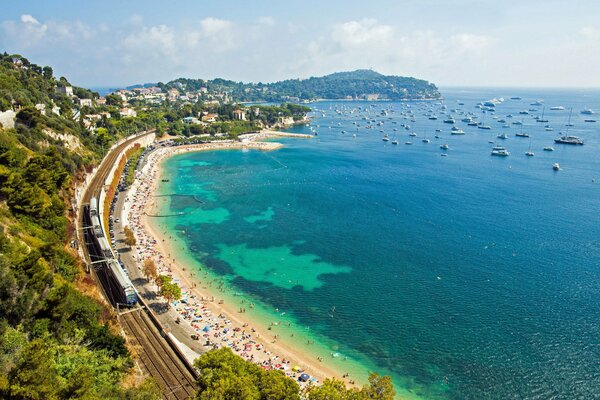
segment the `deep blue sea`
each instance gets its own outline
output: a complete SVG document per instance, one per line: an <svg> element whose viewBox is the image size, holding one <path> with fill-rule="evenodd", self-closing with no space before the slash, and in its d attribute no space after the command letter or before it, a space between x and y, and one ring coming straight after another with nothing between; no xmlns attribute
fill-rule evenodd
<svg viewBox="0 0 600 400"><path fill-rule="evenodd" d="M292 132L319 133L311 139L284 139L285 148L271 152L233 150L184 154L166 160L164 172L172 179L163 192L176 193L165 207L185 214L162 222L185 240L191 255L238 292L276 310L328 343L335 343L334 350L382 373L391 374L401 393L428 399L600 399L600 122L583 122L600 116L580 114L585 107L600 111L600 91L512 89L446 89L444 102L314 102L311 125L293 128ZM584 146L556 145L552 139L567 131L585 140ZM492 110L483 112L476 104L500 97L505 99ZM483 130L460 121L469 114L493 129ZM491 148L500 143L511 153L508 157L491 157ZM451 124L442 122L452 115L465 135L450 135ZM515 137L518 132L529 133L529 138ZM561 170L553 171L552 163L559 163ZM541 99L545 107L530 104ZM506 131L508 140L496 137ZM565 110L549 110L560 105Z"/></svg>

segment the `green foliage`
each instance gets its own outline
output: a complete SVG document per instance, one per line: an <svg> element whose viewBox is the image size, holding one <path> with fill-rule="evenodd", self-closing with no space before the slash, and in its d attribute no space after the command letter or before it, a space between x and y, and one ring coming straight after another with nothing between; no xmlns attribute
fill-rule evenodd
<svg viewBox="0 0 600 400"><path fill-rule="evenodd" d="M164 84L157 84L164 90L185 88L186 91L197 91L202 87L207 88L207 94L228 93L233 101L259 101L278 102L293 98L301 100L330 99L344 99L349 97L355 99L364 99L367 95L378 94L380 98L394 100L434 98L439 98L440 94L436 86L426 81L409 77L385 76L371 70L358 70L350 72L340 72L321 77L312 77L304 80L294 79L286 80L268 84L258 83L244 83L221 79L207 80L197 80L181 78Z"/></svg>
<svg viewBox="0 0 600 400"><path fill-rule="evenodd" d="M159 287L159 295L165 298L169 302L181 299L181 288L176 284L178 283L173 282L170 276L163 275L159 275L157 279L157 284Z"/></svg>
<svg viewBox="0 0 600 400"><path fill-rule="evenodd" d="M131 186L135 179L135 174L138 163L140 158L144 151L144 149L140 147L135 149L135 151L128 156L128 161L129 165L124 178L124 182L126 186Z"/></svg>
<svg viewBox="0 0 600 400"><path fill-rule="evenodd" d="M106 313L102 305L73 286L80 272L77 258L65 245L67 238L67 211L70 207L73 181L100 153L118 138L156 120L158 115L141 113L140 119L112 121L99 130L98 137L69 117L75 106L71 98L56 92L56 87L70 85L65 78L55 79L51 67L40 67L19 56L0 55L0 110L19 109L14 130L0 128L0 287L0 398L21 399L127 399L152 400L162 398L155 382L149 381L138 387L123 389L120 383L133 366L123 337L113 334L103 317ZM82 143L82 148L71 150L62 141L53 139L47 131L74 136ZM98 95L86 89L73 87L74 93L81 98L94 98ZM61 117L49 111L53 104L61 107ZM47 115L43 115L34 107L44 103Z"/></svg>
<svg viewBox="0 0 600 400"><path fill-rule="evenodd" d="M250 399L263 400L299 400L299 385L280 371L265 371L257 365L247 361L236 355L228 348L221 349L208 351L196 360L194 364L199 371L197 399L202 400L222 399L237 400L246 400Z"/></svg>
<svg viewBox="0 0 600 400"><path fill-rule="evenodd" d="M369 384L360 389L354 388L348 389L343 382L336 379L326 379L321 386L313 386L308 389L307 396L308 400L393 400L395 396L395 392L393 385L389 376L382 377L372 372L369 377Z"/></svg>

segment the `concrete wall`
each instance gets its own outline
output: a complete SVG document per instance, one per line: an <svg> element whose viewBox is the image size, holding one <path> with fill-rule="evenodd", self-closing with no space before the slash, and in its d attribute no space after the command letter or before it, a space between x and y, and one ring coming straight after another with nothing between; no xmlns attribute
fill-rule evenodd
<svg viewBox="0 0 600 400"><path fill-rule="evenodd" d="M8 111L0 112L0 125L1 123L4 128L14 128L15 120L16 116L16 112L12 110L6 110Z"/></svg>

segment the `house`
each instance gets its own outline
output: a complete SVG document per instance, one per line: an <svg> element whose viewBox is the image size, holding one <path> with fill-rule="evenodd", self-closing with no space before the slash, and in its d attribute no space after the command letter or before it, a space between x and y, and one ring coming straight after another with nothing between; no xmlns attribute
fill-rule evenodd
<svg viewBox="0 0 600 400"><path fill-rule="evenodd" d="M217 118L218 118L218 114L215 114L209 113L203 116L202 117L202 121L205 122L216 122Z"/></svg>
<svg viewBox="0 0 600 400"><path fill-rule="evenodd" d="M176 89L169 89L167 93L167 97L169 101L176 101L179 95L179 91Z"/></svg>
<svg viewBox="0 0 600 400"><path fill-rule="evenodd" d="M81 107L87 106L92 107L92 99L80 99L78 100Z"/></svg>
<svg viewBox="0 0 600 400"><path fill-rule="evenodd" d="M120 115L126 117L134 117L138 114L137 113L134 109L128 108L122 108L120 111Z"/></svg>
<svg viewBox="0 0 600 400"><path fill-rule="evenodd" d="M72 86L59 86L55 89L57 93L66 95L70 97L73 97L74 95Z"/></svg>
<svg viewBox="0 0 600 400"><path fill-rule="evenodd" d="M233 111L233 118L237 120L246 120L246 113L245 111L240 109L237 109Z"/></svg>
<svg viewBox="0 0 600 400"><path fill-rule="evenodd" d="M0 124L5 128L14 128L15 121L16 117L16 112L12 110L6 110L8 111L0 112Z"/></svg>
<svg viewBox="0 0 600 400"><path fill-rule="evenodd" d="M41 104L36 104L35 107L42 115L46 115L46 106L47 105L39 103Z"/></svg>
<svg viewBox="0 0 600 400"><path fill-rule="evenodd" d="M52 113L56 114L56 115L60 116L60 107L59 107L55 105L52 108Z"/></svg>
<svg viewBox="0 0 600 400"><path fill-rule="evenodd" d="M190 117L187 117L183 118L183 122L187 124L199 124L200 122L198 118L189 116Z"/></svg>
<svg viewBox="0 0 600 400"><path fill-rule="evenodd" d="M102 96L97 99L97 104L100 105L106 105L106 98Z"/></svg>

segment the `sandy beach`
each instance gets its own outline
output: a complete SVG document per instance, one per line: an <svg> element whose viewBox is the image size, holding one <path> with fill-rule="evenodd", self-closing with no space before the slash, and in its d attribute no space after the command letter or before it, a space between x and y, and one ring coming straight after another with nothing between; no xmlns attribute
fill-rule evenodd
<svg viewBox="0 0 600 400"><path fill-rule="evenodd" d="M342 375L347 371L337 371L329 364L327 355L317 357L308 350L310 343L300 347L278 334L276 329L258 321L251 302L240 307L227 301L218 285L210 279L206 271L198 270L198 266L176 257L186 251L186 245L181 239L173 237L159 227L155 217L158 205L153 197L161 177L160 163L166 158L181 153L227 149L249 149L268 151L280 148L283 144L272 142L259 142L254 140L282 136L289 137L294 136L311 137L307 135L295 135L278 132L262 132L240 142L220 142L169 147L160 147L148 156L147 161L129 192L127 199L126 217L136 236L137 241L135 257L140 268L144 259L153 258L160 274L170 275L182 288L182 300L174 302L170 305L179 313L182 325L188 327L190 336L196 335L206 350L227 346L240 356L266 368L280 369L296 380L302 372L309 373L314 383L322 382L324 378L335 377L351 385L356 377Z"/></svg>

